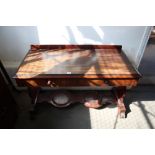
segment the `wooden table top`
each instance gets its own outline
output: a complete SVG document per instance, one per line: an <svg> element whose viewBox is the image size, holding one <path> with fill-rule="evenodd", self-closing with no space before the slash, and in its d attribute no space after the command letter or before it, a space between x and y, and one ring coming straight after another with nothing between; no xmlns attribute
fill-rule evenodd
<svg viewBox="0 0 155 155"><path fill-rule="evenodd" d="M118 45L31 45L31 48L28 53L19 67L17 72L15 78L19 79L40 78L53 78L51 77L60 78L68 78L66 77L75 78L139 78L140 74L136 70L129 61L121 49L122 47Z"/></svg>

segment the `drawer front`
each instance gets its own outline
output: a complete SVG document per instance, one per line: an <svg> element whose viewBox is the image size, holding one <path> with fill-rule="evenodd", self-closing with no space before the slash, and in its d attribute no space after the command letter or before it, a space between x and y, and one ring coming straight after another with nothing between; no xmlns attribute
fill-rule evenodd
<svg viewBox="0 0 155 155"><path fill-rule="evenodd" d="M132 87L137 85L138 81L138 79L110 79L108 83L109 86L127 86Z"/></svg>
<svg viewBox="0 0 155 155"><path fill-rule="evenodd" d="M95 80L89 79L91 80L87 79L40 79L38 80L27 80L26 82L32 86L37 87L41 86L42 87L72 87L87 86L104 86L108 85L103 81L105 80Z"/></svg>
<svg viewBox="0 0 155 155"><path fill-rule="evenodd" d="M54 78L56 79L41 79L23 80L17 80L18 85L20 86L24 86L41 87L75 87L86 86L97 87L116 86L136 86L138 81L137 79L106 79L58 79Z"/></svg>

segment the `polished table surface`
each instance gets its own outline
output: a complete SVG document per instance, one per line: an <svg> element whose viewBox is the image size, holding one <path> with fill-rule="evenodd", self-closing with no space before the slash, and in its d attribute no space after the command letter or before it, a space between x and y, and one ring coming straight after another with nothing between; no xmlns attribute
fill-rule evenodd
<svg viewBox="0 0 155 155"><path fill-rule="evenodd" d="M120 45L31 45L31 48L28 53L25 57L18 70L15 77L17 81L22 80L20 81L31 79L56 79L69 78L70 80L75 78L78 79L102 79L111 85L136 85L140 75L136 69L132 65L122 50ZM117 82L115 82L116 80L117 78ZM123 80L125 80L124 82L123 84Z"/></svg>

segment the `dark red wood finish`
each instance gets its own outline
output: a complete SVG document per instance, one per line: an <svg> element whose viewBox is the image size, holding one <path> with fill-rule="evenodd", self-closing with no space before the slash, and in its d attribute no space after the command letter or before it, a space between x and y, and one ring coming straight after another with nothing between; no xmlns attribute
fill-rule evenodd
<svg viewBox="0 0 155 155"><path fill-rule="evenodd" d="M15 77L14 78L16 79L18 86L27 86L31 91L30 95L35 96L33 92L37 92L42 87L80 87L84 86L95 87L101 87L111 86L116 88L116 95L119 111L120 112L125 112L123 105L124 105L123 100L125 89L128 86L132 87L137 85L138 81L141 76L138 72L132 65L122 50L122 45L32 45L28 53L19 67ZM35 97L32 99L35 100Z"/></svg>

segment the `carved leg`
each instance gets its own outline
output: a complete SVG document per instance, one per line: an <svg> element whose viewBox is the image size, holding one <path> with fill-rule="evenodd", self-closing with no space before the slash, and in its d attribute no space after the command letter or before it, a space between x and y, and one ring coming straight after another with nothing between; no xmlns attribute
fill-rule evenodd
<svg viewBox="0 0 155 155"><path fill-rule="evenodd" d="M39 93L40 89L39 87L28 87L29 97L30 95L32 107L30 110L30 119L33 120L35 119L37 112L35 109L35 105L36 105Z"/></svg>
<svg viewBox="0 0 155 155"><path fill-rule="evenodd" d="M84 103L84 105L85 107L90 108L95 108L96 109L101 107L102 105L99 100L91 100Z"/></svg>
<svg viewBox="0 0 155 155"><path fill-rule="evenodd" d="M35 88L37 87L28 87L29 96L31 97L31 103L34 107L37 102L37 100L40 89L39 87Z"/></svg>
<svg viewBox="0 0 155 155"><path fill-rule="evenodd" d="M124 98L126 91L126 87L125 87L121 86L123 87L118 87L114 89L114 93L115 95L116 101L118 108L118 114L120 117L121 118L125 118L125 114L126 110L124 103Z"/></svg>
<svg viewBox="0 0 155 155"><path fill-rule="evenodd" d="M99 98L99 96L97 92L93 92L91 93L87 93L85 96L84 106L88 108L95 108L96 109L101 107L102 106L101 101Z"/></svg>

